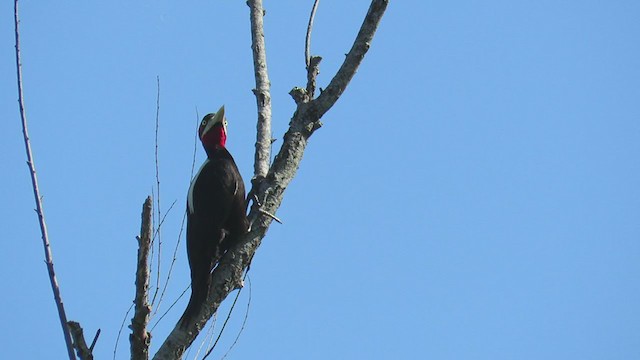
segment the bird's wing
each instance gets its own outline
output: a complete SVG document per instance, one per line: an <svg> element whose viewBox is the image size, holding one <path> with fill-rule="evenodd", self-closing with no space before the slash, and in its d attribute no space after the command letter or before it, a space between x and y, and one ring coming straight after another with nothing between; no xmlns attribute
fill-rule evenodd
<svg viewBox="0 0 640 360"><path fill-rule="evenodd" d="M221 225L225 223L234 200L234 197L238 190L238 180L233 174L233 170L228 169L233 165L223 160L210 160L201 170L197 179L195 180L192 199L193 203L194 214L200 217Z"/></svg>

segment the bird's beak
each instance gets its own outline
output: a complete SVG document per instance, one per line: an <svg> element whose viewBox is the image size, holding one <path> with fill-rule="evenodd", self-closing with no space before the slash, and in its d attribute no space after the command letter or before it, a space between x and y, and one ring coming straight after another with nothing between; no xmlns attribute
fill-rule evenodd
<svg viewBox="0 0 640 360"><path fill-rule="evenodd" d="M225 112L224 105L222 105L220 109L216 112L213 118L208 122L206 126L203 130L201 136L202 137L203 136L214 126L219 123L222 123L223 127L225 127L225 131L226 131L226 127Z"/></svg>

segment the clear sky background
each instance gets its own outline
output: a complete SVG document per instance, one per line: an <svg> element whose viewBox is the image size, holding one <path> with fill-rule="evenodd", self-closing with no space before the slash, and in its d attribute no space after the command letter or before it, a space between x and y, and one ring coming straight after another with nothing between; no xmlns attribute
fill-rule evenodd
<svg viewBox="0 0 640 360"><path fill-rule="evenodd" d="M406 1L392 0L365 61L341 100L322 118L325 126L313 135L300 169L277 215L285 225L273 224L251 267L251 304L246 327L228 359L640 359L640 9L640 1L598 1ZM95 350L98 359L112 359L117 334L134 294L134 268L142 202L155 185L154 144L157 75L161 83L159 147L162 213L175 203L163 227L160 278L164 280L178 236L190 177L197 118L225 104L229 121L229 146L246 181L252 176L256 113L247 6L241 1L221 0L184 3L161 1L61 2L21 2L23 72L30 132L58 276L69 318L80 322L91 339L97 327L103 330ZM47 276L21 133L16 92L12 3L0 4L0 69L3 81L0 85L0 237L0 308L3 359L63 359L66 355ZM277 150L295 106L287 91L305 84L303 46L311 1L265 1L268 63L272 84L274 145ZM370 2L322 0L317 15L311 52L323 56L319 86L326 86L349 49ZM173 276L154 323L190 282L183 241L179 246ZM245 289L212 359L220 359L232 343L243 321L250 291ZM154 352L185 309L185 296L153 331ZM115 358L128 359L128 333L125 326ZM229 298L220 312L216 335L230 303ZM196 168L205 156L197 144Z"/></svg>

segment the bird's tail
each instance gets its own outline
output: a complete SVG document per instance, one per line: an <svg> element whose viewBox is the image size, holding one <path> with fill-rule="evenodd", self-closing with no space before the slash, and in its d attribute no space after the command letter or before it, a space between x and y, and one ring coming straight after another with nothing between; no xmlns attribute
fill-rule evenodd
<svg viewBox="0 0 640 360"><path fill-rule="evenodd" d="M191 292L191 296L188 304L179 322L181 328L186 328L187 324L189 324L198 313L202 306L206 300L208 292L208 284L204 283L202 284L192 284Z"/></svg>

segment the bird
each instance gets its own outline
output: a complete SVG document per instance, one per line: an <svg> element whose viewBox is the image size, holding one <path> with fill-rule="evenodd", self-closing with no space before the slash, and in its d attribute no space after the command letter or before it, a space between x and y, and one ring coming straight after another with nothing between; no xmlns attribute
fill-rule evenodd
<svg viewBox="0 0 640 360"><path fill-rule="evenodd" d="M198 134L206 153L207 157L190 184L187 199L187 222L186 245L191 278L191 298L179 322L183 328L198 314L207 297L211 278L210 273L225 252L230 249L249 228L246 212L245 185L234 159L225 146L227 135L227 121L223 105L217 112L205 115L199 125Z"/></svg>

